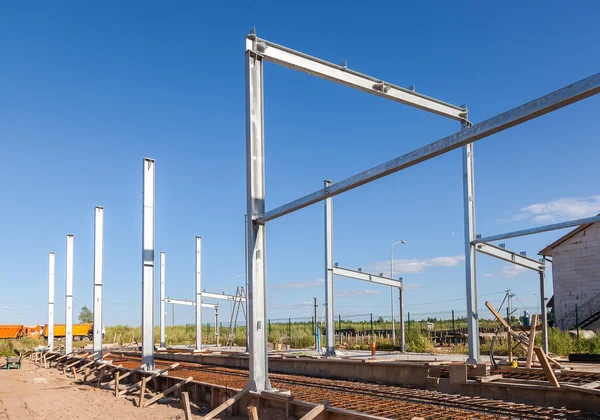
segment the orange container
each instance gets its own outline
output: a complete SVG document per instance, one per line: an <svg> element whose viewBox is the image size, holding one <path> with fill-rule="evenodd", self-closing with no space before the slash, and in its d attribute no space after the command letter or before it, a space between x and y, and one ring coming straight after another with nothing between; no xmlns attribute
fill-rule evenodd
<svg viewBox="0 0 600 420"><path fill-rule="evenodd" d="M4 324L6 325L0 325L0 339L12 339L21 338L24 332L24 325L10 325Z"/></svg>

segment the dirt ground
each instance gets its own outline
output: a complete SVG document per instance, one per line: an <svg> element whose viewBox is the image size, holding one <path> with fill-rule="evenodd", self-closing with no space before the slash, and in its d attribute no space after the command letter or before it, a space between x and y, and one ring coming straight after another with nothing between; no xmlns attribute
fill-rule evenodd
<svg viewBox="0 0 600 420"><path fill-rule="evenodd" d="M125 419L147 420L154 419L184 419L183 412L177 400L169 405L156 403L148 407L138 408L132 397L115 399L114 395L107 389L99 389L86 385L82 385L52 369L39 368L29 361L24 361L20 370L6 370L0 367L0 420L28 420L35 419L46 420L73 419L84 418L88 420ZM262 420L275 420L286 418L279 410L270 409L267 411L261 410L258 417ZM216 417L231 420L240 420L248 417ZM199 413L195 410L194 417L200 419Z"/></svg>

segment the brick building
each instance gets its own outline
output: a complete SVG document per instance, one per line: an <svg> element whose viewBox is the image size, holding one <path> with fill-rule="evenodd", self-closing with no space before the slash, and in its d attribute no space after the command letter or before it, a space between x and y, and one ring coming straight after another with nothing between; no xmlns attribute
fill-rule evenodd
<svg viewBox="0 0 600 420"><path fill-rule="evenodd" d="M600 222L580 226L540 251L540 255L552 258L552 266L554 297L550 301L554 311L555 325L564 330L574 328L576 324L576 304L580 327L595 330L600 329Z"/></svg>

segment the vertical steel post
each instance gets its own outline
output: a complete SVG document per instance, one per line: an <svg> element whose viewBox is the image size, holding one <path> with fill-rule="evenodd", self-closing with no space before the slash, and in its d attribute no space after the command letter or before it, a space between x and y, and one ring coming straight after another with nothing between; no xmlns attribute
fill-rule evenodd
<svg viewBox="0 0 600 420"><path fill-rule="evenodd" d="M476 265L476 249L475 245L471 243L476 238L474 175L474 166L473 143L470 143L463 147L463 183L464 205L464 230L465 252L466 286L467 310L468 342L468 357L467 362L473 364L480 363L479 326L478 317L477 294ZM471 125L466 122L461 122L462 130L467 128Z"/></svg>
<svg viewBox="0 0 600 420"><path fill-rule="evenodd" d="M403 278L400 278L401 286L397 289L399 289L399 307L400 329L400 336L401 352L406 352L405 331L404 310L403 312L404 304L404 295Z"/></svg>
<svg viewBox="0 0 600 420"><path fill-rule="evenodd" d="M452 310L452 327L453 337L453 341L454 347L456 344L456 338L455 321L454 310Z"/></svg>
<svg viewBox="0 0 600 420"><path fill-rule="evenodd" d="M201 237L196 236L196 253L195 274L196 296L196 303L195 307L196 313L196 350L198 351L202 349L202 300L201 296L202 288L201 263Z"/></svg>
<svg viewBox="0 0 600 420"><path fill-rule="evenodd" d="M218 302L215 307L215 336L216 342L215 346L218 347L220 346L219 339L220 334L219 317Z"/></svg>
<svg viewBox="0 0 600 420"><path fill-rule="evenodd" d="M48 320L47 325L48 331L45 331L48 341L48 346L50 350L53 350L54 340L54 318L55 284L55 253L50 251L49 256L49 274L48 279L49 283L48 314Z"/></svg>
<svg viewBox="0 0 600 420"><path fill-rule="evenodd" d="M160 256L160 348L166 348L166 310L165 306L166 288L166 253L161 251Z"/></svg>
<svg viewBox="0 0 600 420"><path fill-rule="evenodd" d="M394 307L394 287L390 287L391 299L391 314L392 336L392 346L395 345L396 339L395 341L396 336L395 331ZM390 278L394 279L393 258L393 244L390 248Z"/></svg>
<svg viewBox="0 0 600 420"><path fill-rule="evenodd" d="M326 320L326 347L325 356L335 356L335 329L333 287L333 199L328 197L325 201L325 298ZM329 180L325 180L324 183L325 189L333 183Z"/></svg>
<svg viewBox="0 0 600 420"><path fill-rule="evenodd" d="M146 157L143 161L143 229L142 246L143 250L142 255L142 364L145 364L148 370L154 370L154 330L153 326L154 318L153 306L154 302L154 249L155 185L155 160Z"/></svg>
<svg viewBox="0 0 600 420"><path fill-rule="evenodd" d="M317 297L314 297L314 306L313 331L315 342L315 349L318 353L319 351L320 344L318 341L318 336L317 332L318 324L318 306Z"/></svg>
<svg viewBox="0 0 600 420"><path fill-rule="evenodd" d="M542 330L542 348L545 353L548 354L548 315L546 301L546 290L545 273L545 269L539 272L540 278L540 302L541 308ZM545 257L543 262L545 265Z"/></svg>
<svg viewBox="0 0 600 420"><path fill-rule="evenodd" d="M247 294L249 289L248 288L248 217L249 216L245 215L245 227L244 231L245 239L245 293ZM246 319L246 353L249 353L249 330L248 328L249 324L248 319ZM246 314L248 314L248 299L246 299L244 304L246 308Z"/></svg>
<svg viewBox="0 0 600 420"><path fill-rule="evenodd" d="M249 368L249 385L251 390L257 392L271 389L268 373L268 354L267 350L266 315L266 226L255 223L255 219L265 213L264 152L264 132L263 81L263 58L248 49L245 54L246 100L246 123L247 151L246 155L247 181L247 205L248 225L247 233L248 245L248 304Z"/></svg>
<svg viewBox="0 0 600 420"><path fill-rule="evenodd" d="M72 352L73 338L72 325L73 327L73 280L74 236L70 233L66 238L66 288L65 311L65 353L68 354Z"/></svg>
<svg viewBox="0 0 600 420"><path fill-rule="evenodd" d="M102 313L103 285L103 249L104 227L104 211L103 207L97 206L95 209L95 226L94 236L95 240L94 247L94 292L93 315L93 353L95 351L94 360L103 359L102 350L102 332L103 328Z"/></svg>
<svg viewBox="0 0 600 420"><path fill-rule="evenodd" d="M342 343L342 327L341 314L338 315L339 319L339 338L340 346ZM335 324L334 327L335 329Z"/></svg>

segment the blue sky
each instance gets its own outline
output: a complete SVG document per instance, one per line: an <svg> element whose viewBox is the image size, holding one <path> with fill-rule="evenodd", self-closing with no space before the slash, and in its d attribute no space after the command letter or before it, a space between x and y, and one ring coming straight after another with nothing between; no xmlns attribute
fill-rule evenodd
<svg viewBox="0 0 600 420"><path fill-rule="evenodd" d="M1 6L0 182L3 204L0 208L0 323L45 323L47 308L47 252L57 252L57 322L64 321L65 234L75 234L75 307L92 304L93 208L97 204L105 207L105 324L140 324L142 157L156 158L156 251L167 251L167 294L181 299L194 297L194 236L203 236L203 277L206 290L224 291L243 283L245 190L244 37L253 25L261 37L333 62L347 61L352 68L457 105L466 104L475 123L598 72L600 57L594 50L600 35L596 19L600 9L598 2L518 2L406 3L213 1L209 2L4 2ZM337 181L459 130L456 122L268 63L265 67L265 96L267 208L272 208L320 188L324 179ZM389 273L389 245L402 238L408 244L395 246L396 271L407 283L406 303L412 317L464 314L462 166L459 150L334 198L335 260L345 267ZM599 98L592 98L475 144L477 231L486 235L600 213L597 179ZM310 316L313 295L323 302L323 204L318 204L268 224L269 318ZM511 288L524 307L536 309L537 274L508 268L502 262L479 256L479 293L499 303L502 291ZM389 314L389 289L336 278L336 314ZM533 255L565 231L507 241L507 247ZM194 322L192 309L176 308L176 323Z"/></svg>

